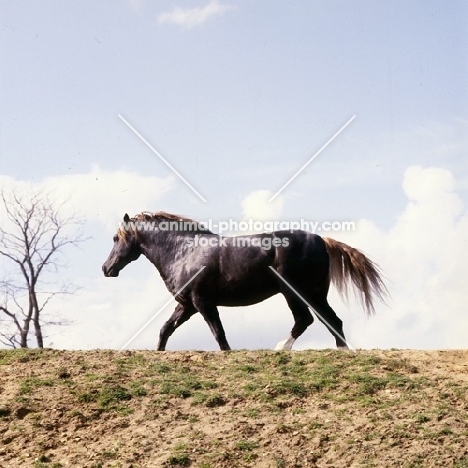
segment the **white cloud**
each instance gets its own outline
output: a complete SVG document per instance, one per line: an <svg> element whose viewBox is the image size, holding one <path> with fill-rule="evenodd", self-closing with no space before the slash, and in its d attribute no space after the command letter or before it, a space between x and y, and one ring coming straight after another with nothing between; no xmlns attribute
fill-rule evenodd
<svg viewBox="0 0 468 468"><path fill-rule="evenodd" d="M117 229L117 224L126 212L131 216L142 211L159 211L158 201L162 196L173 188L174 176L164 179L152 176L143 176L137 173L122 170L118 171L106 171L95 165L89 173L66 175L50 177L35 183L27 181L16 180L7 176L0 176L0 187L7 189L13 188L20 193L27 193L31 190L43 190L52 194L59 199L69 199L66 207L88 220L98 220L108 229L113 231Z"/></svg>
<svg viewBox="0 0 468 468"><path fill-rule="evenodd" d="M71 201L75 208L81 212L85 209L85 216L99 220L108 228L115 230L116 224L126 212L131 216L142 211L156 211L160 209L158 202L161 197L173 188L174 176L164 179L153 176L143 176L137 173L122 170L113 172L103 170L96 166L87 174L78 174L51 178L44 180L44 185L57 192L66 194L72 192Z"/></svg>
<svg viewBox="0 0 468 468"><path fill-rule="evenodd" d="M166 12L159 15L158 20L159 23L169 23L176 24L188 29L202 24L213 17L224 13L233 8L228 5L219 4L217 0L213 0L203 7L189 8L184 8L178 7L174 8L172 12Z"/></svg>
<svg viewBox="0 0 468 468"><path fill-rule="evenodd" d="M468 264L465 259L468 246L468 213L455 189L456 182L451 172L444 168L413 166L404 171L403 188L408 198L406 207L388 232L383 232L368 220L359 220L356 232L337 235L341 240L368 253L382 267L389 282L391 297L389 307L379 306L375 317L367 319L361 315L344 312L348 307L340 303L335 293L331 294L331 303L344 321L348 336L355 346L367 348L377 347L432 348L463 348L467 346L466 333L468 326L466 287L468 280ZM351 308L359 308L358 304L352 304Z"/></svg>
<svg viewBox="0 0 468 468"><path fill-rule="evenodd" d="M257 221L271 221L278 220L282 213L284 201L283 197L280 195L271 202L268 200L275 194L268 190L258 190L253 192L252 192L243 198L242 203L243 215L244 219L251 219Z"/></svg>

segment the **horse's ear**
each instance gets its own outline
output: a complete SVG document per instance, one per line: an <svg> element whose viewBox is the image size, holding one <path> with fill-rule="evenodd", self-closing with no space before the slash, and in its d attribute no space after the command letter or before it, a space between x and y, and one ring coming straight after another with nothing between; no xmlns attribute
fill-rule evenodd
<svg viewBox="0 0 468 468"><path fill-rule="evenodd" d="M123 219L125 223L126 221L126 223L130 221L130 218L128 214L126 212Z"/></svg>

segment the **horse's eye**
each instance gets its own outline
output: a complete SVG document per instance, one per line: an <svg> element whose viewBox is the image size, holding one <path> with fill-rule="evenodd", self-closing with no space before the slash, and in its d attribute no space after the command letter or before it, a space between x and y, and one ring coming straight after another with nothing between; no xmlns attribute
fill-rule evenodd
<svg viewBox="0 0 468 468"><path fill-rule="evenodd" d="M114 243L118 241L118 237L116 234L113 238Z"/></svg>

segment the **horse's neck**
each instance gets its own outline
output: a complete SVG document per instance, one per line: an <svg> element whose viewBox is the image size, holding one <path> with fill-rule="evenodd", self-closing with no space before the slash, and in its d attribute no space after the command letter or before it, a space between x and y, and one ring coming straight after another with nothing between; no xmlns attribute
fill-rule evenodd
<svg viewBox="0 0 468 468"><path fill-rule="evenodd" d="M164 280L171 276L172 265L175 257L179 257L182 249L180 243L177 242L177 236L172 232L156 231L158 232L153 232L145 233L140 242L142 253L147 257L149 261L155 265Z"/></svg>

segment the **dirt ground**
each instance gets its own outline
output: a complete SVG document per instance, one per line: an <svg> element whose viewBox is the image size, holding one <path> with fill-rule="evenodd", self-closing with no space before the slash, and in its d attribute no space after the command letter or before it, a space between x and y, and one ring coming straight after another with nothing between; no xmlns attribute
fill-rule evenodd
<svg viewBox="0 0 468 468"><path fill-rule="evenodd" d="M204 468L237 467L441 467L468 468L468 351L408 351L404 350L343 352L330 350L291 352L254 351L212 352L93 351L20 350L0 352L0 467L126 467L167 467L188 466Z"/></svg>

